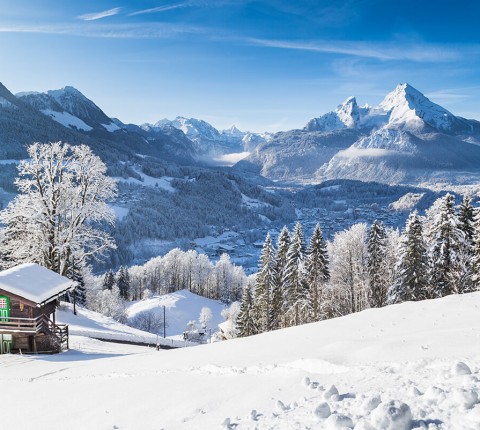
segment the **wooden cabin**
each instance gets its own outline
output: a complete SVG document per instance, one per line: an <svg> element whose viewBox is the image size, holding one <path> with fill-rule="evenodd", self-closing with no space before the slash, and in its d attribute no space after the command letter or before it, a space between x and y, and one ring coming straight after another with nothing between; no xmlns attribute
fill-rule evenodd
<svg viewBox="0 0 480 430"><path fill-rule="evenodd" d="M59 297L63 295L74 287L74 282L44 267L34 263L26 263L0 272L0 353L16 352L27 353L48 353L59 352L68 348L68 326L55 323L55 313Z"/></svg>

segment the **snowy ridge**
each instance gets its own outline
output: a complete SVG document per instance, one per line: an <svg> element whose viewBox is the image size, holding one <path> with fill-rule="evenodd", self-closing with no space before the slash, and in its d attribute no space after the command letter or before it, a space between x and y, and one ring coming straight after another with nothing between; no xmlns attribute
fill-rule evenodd
<svg viewBox="0 0 480 430"><path fill-rule="evenodd" d="M440 106L432 102L420 92L407 83L398 85L395 90L388 94L380 104L379 107L389 113L389 125L390 127L402 124L412 128L421 128L425 123L438 130L446 131L450 131L456 122L458 121L456 117L448 111Z"/></svg>
<svg viewBox="0 0 480 430"><path fill-rule="evenodd" d="M178 116L173 120L163 119L158 121L154 124L143 124L139 127L148 132L149 131L163 130L168 127L173 127L183 132L187 138L191 140L195 145L197 151L202 158L208 158L219 159L225 155L247 152L250 151L258 145L266 141L267 137L259 134L241 131L234 125L229 129L221 131L218 130L206 121L193 118L187 118Z"/></svg>

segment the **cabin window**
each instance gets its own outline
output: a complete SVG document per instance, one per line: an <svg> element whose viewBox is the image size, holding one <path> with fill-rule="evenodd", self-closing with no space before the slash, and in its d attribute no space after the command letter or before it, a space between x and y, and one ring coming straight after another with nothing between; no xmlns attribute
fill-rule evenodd
<svg viewBox="0 0 480 430"><path fill-rule="evenodd" d="M22 303L19 304L20 310L21 311L23 312L24 310L24 304Z"/></svg>
<svg viewBox="0 0 480 430"><path fill-rule="evenodd" d="M10 316L10 298L6 296L0 296L0 321L7 321Z"/></svg>

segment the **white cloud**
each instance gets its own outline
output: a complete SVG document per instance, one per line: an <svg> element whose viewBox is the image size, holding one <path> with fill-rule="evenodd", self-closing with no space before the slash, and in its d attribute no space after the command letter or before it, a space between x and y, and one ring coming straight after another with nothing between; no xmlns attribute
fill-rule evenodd
<svg viewBox="0 0 480 430"><path fill-rule="evenodd" d="M0 24L0 33L21 33L44 34L68 35L84 37L110 38L119 39L163 39L182 34L196 34L205 33L202 28L180 24L158 23L141 24L117 24L113 25L99 24L94 26L85 24L65 24L43 25L4 25Z"/></svg>
<svg viewBox="0 0 480 430"><path fill-rule="evenodd" d="M408 60L416 62L439 62L450 61L458 59L461 55L457 47L428 44L409 44L407 45L393 42L387 43L382 43L351 41L312 41L302 42L249 38L244 41L253 45L274 48L336 54L375 59L388 61L389 60Z"/></svg>
<svg viewBox="0 0 480 430"><path fill-rule="evenodd" d="M176 9L183 8L190 6L191 5L187 2L183 2L185 3L180 3L171 5L167 5L148 9L142 10L137 11L129 14L129 16L133 16L152 13L158 13Z"/></svg>
<svg viewBox="0 0 480 430"><path fill-rule="evenodd" d="M84 14L77 17L79 19L86 21L91 21L100 19L116 15L119 13L122 8L120 7L116 7L118 8L112 8L112 9L96 13L94 13Z"/></svg>

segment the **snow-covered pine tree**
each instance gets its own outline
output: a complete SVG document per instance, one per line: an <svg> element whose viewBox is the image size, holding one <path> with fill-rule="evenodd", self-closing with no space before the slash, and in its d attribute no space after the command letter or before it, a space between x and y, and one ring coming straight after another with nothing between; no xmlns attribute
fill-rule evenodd
<svg viewBox="0 0 480 430"><path fill-rule="evenodd" d="M254 288L255 290L254 313L256 320L256 325L260 333L272 330L270 325L272 316L271 301L272 303L272 292L274 289L277 282L275 251L271 239L270 234L267 234L263 247L259 262L259 270L257 274Z"/></svg>
<svg viewBox="0 0 480 430"><path fill-rule="evenodd" d="M464 235L464 239L458 251L456 265L456 269L459 275L457 290L460 293L464 293L471 292L475 290L473 278L474 274L473 269L474 248L475 225L475 210L472 205L470 196L465 195L459 208L458 218L459 220L459 227Z"/></svg>
<svg viewBox="0 0 480 430"><path fill-rule="evenodd" d="M240 310L236 324L238 337L244 337L253 335L258 333L258 329L256 325L254 311L254 300L251 285L247 285L244 290L240 307Z"/></svg>
<svg viewBox="0 0 480 430"><path fill-rule="evenodd" d="M367 246L367 261L368 283L368 296L369 306L373 308L377 308L385 306L387 301L388 286L386 284L385 255L386 257L386 236L383 224L376 219L371 226Z"/></svg>
<svg viewBox="0 0 480 430"><path fill-rule="evenodd" d="M285 320L284 316L285 306L285 298L283 282L283 274L286 264L286 257L291 240L288 228L284 225L277 239L276 260L276 266L277 280L273 288L272 293L270 324L272 330L283 327L285 327Z"/></svg>
<svg viewBox="0 0 480 430"><path fill-rule="evenodd" d="M415 211L409 215L405 228L402 233L399 251L399 257L396 272L399 275L389 291L388 303L398 303L406 301L415 301L422 300L428 297L429 283L428 285L429 272L427 251L425 242L423 236L423 227L417 212Z"/></svg>
<svg viewBox="0 0 480 430"><path fill-rule="evenodd" d="M319 224L317 224L312 235L306 252L305 267L306 284L308 288L310 305L312 313L311 317L311 321L316 321L323 319L322 310L323 295L325 284L330 278L328 254L326 244L323 238L322 232Z"/></svg>
<svg viewBox="0 0 480 430"><path fill-rule="evenodd" d="M480 211L477 209L475 216L475 224L474 229L472 258L471 262L472 276L472 282L471 287L473 291L480 291Z"/></svg>
<svg viewBox="0 0 480 430"><path fill-rule="evenodd" d="M121 266L117 274L116 281L119 291L120 296L125 300L129 300L130 286L130 278L128 270L128 268L124 266Z"/></svg>
<svg viewBox="0 0 480 430"><path fill-rule="evenodd" d="M432 246L429 251L430 263L430 277L429 282L432 289L429 297L441 297L458 292L461 275L457 269L458 254L465 239L464 234L460 228L458 219L455 212L453 195L447 194L440 200L439 212L434 215L431 231Z"/></svg>
<svg viewBox="0 0 480 430"><path fill-rule="evenodd" d="M286 265L284 269L282 281L285 294L285 310L286 326L298 325L307 321L310 314L308 295L308 290L305 284L304 258L306 249L302 225L297 222L295 226L291 239L291 243L286 256Z"/></svg>
<svg viewBox="0 0 480 430"><path fill-rule="evenodd" d="M104 277L102 288L103 289L105 289L112 290L113 286L117 283L116 282L115 276L112 270L108 270L110 271L107 271Z"/></svg>

